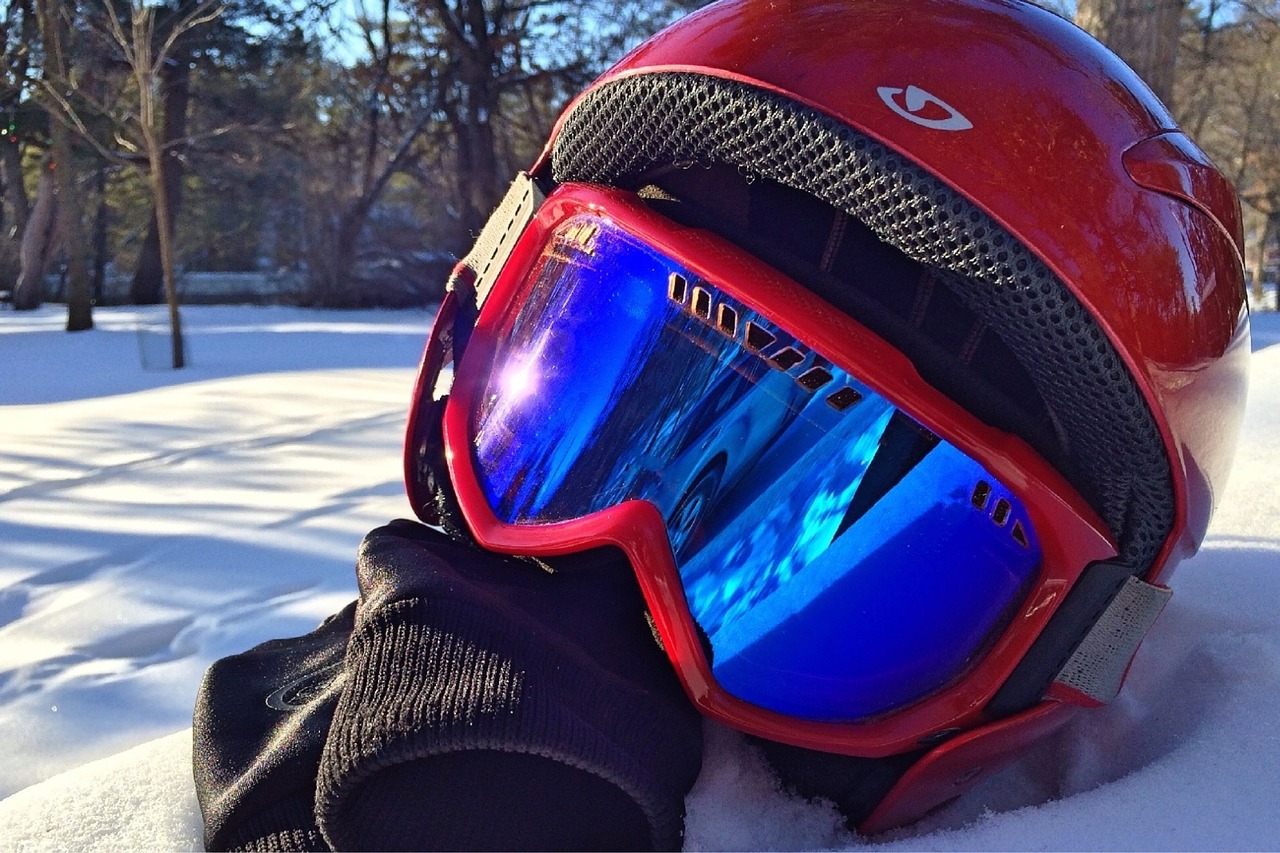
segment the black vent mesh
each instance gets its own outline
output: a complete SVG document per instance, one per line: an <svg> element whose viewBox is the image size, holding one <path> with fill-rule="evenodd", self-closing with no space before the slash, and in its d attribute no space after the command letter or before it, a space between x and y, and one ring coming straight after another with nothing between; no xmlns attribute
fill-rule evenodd
<svg viewBox="0 0 1280 853"><path fill-rule="evenodd" d="M1171 473L1154 418L1110 341L1068 288L1031 252L971 202L905 157L822 113L766 91L735 82L695 74L671 73L626 77L599 88L578 103L565 122L553 148L553 178L634 187L648 174L669 166L729 164L751 177L767 178L810 194L862 221L878 237L921 264L931 267L971 310L995 328L1031 378L1058 426L1067 461L1063 473L1093 504L1121 544L1121 559L1139 573L1148 567L1171 530L1175 511Z"/></svg>

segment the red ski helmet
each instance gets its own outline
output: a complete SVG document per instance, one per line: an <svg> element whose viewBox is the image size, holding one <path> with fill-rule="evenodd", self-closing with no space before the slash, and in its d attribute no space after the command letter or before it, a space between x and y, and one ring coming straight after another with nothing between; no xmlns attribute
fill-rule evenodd
<svg viewBox="0 0 1280 853"><path fill-rule="evenodd" d="M632 52L569 105L530 175L534 198L516 199L518 228L487 228L454 283L507 297L528 272L554 232L570 244L588 239L564 223L574 210L613 211L677 259L747 252L821 299L791 295L813 336L824 323L929 391L881 379L878 390L948 440L985 462L1000 447L1014 469L1045 464L1072 492L1060 502L1087 506L1111 552L1095 553L1091 536L1047 510L1029 509L1039 537L1089 564L1029 579L995 634L968 662L964 684L842 724L795 722L742 709L736 697L720 698L706 663L684 663L699 646L672 616L671 571L642 582L660 633L694 700L715 716L768 739L858 758L868 783L851 809L864 832L900 824L957 795L1065 720L1073 708L1109 701L1168 593L1163 586L1175 565L1198 548L1230 467L1245 395L1249 347L1238 201L1231 186L1130 69L1075 26L1033 4L995 0L788 0L725 0L679 21ZM538 555L621 541L583 527L490 524L481 480L464 460L475 448L475 416L460 403L444 425L448 475L472 535L489 547ZM450 297L424 362L405 452L410 496L421 517L436 522L443 476L426 448L440 441L440 412L431 405L444 345L457 347L470 332L469 300ZM696 288L689 312L710 321L719 296ZM671 220L669 240L648 213L628 213L634 197ZM769 276L732 260L744 292ZM482 316L479 328L493 338L513 327ZM1018 471L1002 466L1002 476L1017 492ZM557 188L539 210L537 190ZM930 391L947 404L922 402Z"/></svg>

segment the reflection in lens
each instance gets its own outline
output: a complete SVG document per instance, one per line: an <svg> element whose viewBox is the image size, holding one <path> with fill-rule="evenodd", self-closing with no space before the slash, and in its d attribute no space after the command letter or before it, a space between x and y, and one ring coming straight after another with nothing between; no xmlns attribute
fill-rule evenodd
<svg viewBox="0 0 1280 853"><path fill-rule="evenodd" d="M505 399L519 401L533 394L537 388L537 367L535 363L529 362L513 362L503 369L500 380L503 395Z"/></svg>
<svg viewBox="0 0 1280 853"><path fill-rule="evenodd" d="M915 422L870 388L767 319L601 218L582 216L571 220L548 249L501 327L487 387L472 417L477 472L496 516L507 523L542 523L578 518L630 499L649 500L663 513L691 616L708 638L713 674L730 693L768 709L812 719L856 720L907 704L951 682L981 652L1040 565L1040 549L1020 501L977 463ZM573 235L583 233L582 219L595 226L590 252ZM980 483L991 492L981 507L971 499ZM1000 505L1003 525L991 517Z"/></svg>

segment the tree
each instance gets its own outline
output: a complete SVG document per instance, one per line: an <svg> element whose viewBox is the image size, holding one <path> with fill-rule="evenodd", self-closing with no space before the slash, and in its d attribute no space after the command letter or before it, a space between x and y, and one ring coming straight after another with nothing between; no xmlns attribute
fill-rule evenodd
<svg viewBox="0 0 1280 853"><path fill-rule="evenodd" d="M556 0L411 0L420 52L437 58L437 107L446 121L454 177L458 230L462 239L479 232L517 169L527 166L540 147L562 105L628 48L679 14L702 3L672 1L597 0L569 3Z"/></svg>
<svg viewBox="0 0 1280 853"><path fill-rule="evenodd" d="M175 269L169 183L164 163L173 141L167 138L162 122L160 84L164 76L164 67L173 54L177 42L187 32L215 19L223 11L220 3L210 0L193 4L173 25L168 35L156 45L155 7L145 5L143 0L131 0L128 28L108 0L105 4L108 31L123 55L136 85L137 111L133 124L137 136L132 140L124 139L126 146L140 152L146 159L156 221L161 225L157 230L164 286L170 319L173 369L183 368L185 360Z"/></svg>
<svg viewBox="0 0 1280 853"><path fill-rule="evenodd" d="M1180 27L1186 0L1079 0L1075 18L1077 24L1100 40L1125 61L1152 89L1157 96L1169 106L1173 103L1175 74Z"/></svg>
<svg viewBox="0 0 1280 853"><path fill-rule="evenodd" d="M180 36L174 40L171 53L159 67L156 83L158 89L156 121L159 125L159 143L164 151L160 161L160 174L165 194L167 217L162 219L157 208L153 207L131 285L131 301L135 304L155 304L166 299L161 231L171 244L174 239L176 213L180 206L182 191L182 161L176 149L187 137L187 117L190 98L191 66L191 40ZM194 4L184 3L173 9L165 9L168 25L175 18L180 22L183 6L189 8ZM155 7L147 7L152 19L152 39L156 36Z"/></svg>
<svg viewBox="0 0 1280 853"><path fill-rule="evenodd" d="M1230 161L1235 165L1233 177L1247 212L1252 212L1252 237L1245 261L1252 274L1255 303L1262 304L1264 281L1267 275L1267 255L1280 241L1280 96L1275 83L1280 73L1280 18L1246 15L1238 32L1247 32L1254 59L1237 93L1239 116L1235 136L1238 141Z"/></svg>
<svg viewBox="0 0 1280 853"><path fill-rule="evenodd" d="M12 9L57 7L73 49L60 51L66 66L60 73L43 48L43 31L24 41L10 34L6 43L49 69L35 92L56 125L75 128L72 164L79 192L94 202L61 206L64 191L51 192L62 169L38 171L34 154L53 152L51 129L32 137L25 160L9 169L27 174L5 182L5 191L26 189L39 212L96 214L92 240L81 233L64 244L94 248L98 270L136 266L135 284L165 278L165 253L171 269L289 269L312 279L312 304L427 303L455 254L463 252L516 170L530 165L564 103L628 47L691 4L684 0L584 0L368 0L346 19L350 5L321 0L275 6L276 0L240 0L208 25L184 28L184 17L199 0L154 0L151 12L140 2L100 0L72 8L73 0L0 0ZM151 95L161 165L156 169L138 118L145 86L134 71L140 53L134 16L150 18L150 54L154 65ZM32 282L40 284L46 247L65 234L61 225L24 228ZM317 22L345 21L350 28L340 41L325 41ZM153 181L160 174L167 214L159 214Z"/></svg>
<svg viewBox="0 0 1280 853"><path fill-rule="evenodd" d="M86 259L82 219L84 207L79 183L80 167L76 154L69 112L78 74L70 59L71 30L70 21L75 6L63 0L36 0L39 15L41 42L44 53L44 72L41 90L47 107L58 119L50 122L50 160L47 165L53 174L53 188L57 196L56 225L67 256L67 331L79 331L92 328L92 296Z"/></svg>
<svg viewBox="0 0 1280 853"><path fill-rule="evenodd" d="M56 211L56 198L55 181L51 157L41 157L41 167L37 182L35 199L24 215L18 255L19 270L12 297L14 308L18 310L34 310L44 302L44 277L49 264L51 247L56 242L53 234Z"/></svg>
<svg viewBox="0 0 1280 853"><path fill-rule="evenodd" d="M309 192L326 200L321 206L312 206L309 229L313 235L311 259L311 302L321 305L349 304L358 300L352 292L356 285L352 272L358 256L358 245L376 205L395 177L408 171L425 153L418 144L433 118L429 103L423 103L420 72L406 67L406 58L401 47L405 25L394 22L391 0L380 0L374 11L362 6L355 22L367 57L349 67L323 62L320 73L333 76L326 116L318 122L297 125L321 137L308 162Z"/></svg>
<svg viewBox="0 0 1280 853"><path fill-rule="evenodd" d="M1239 191L1246 223L1246 265L1251 274L1255 303L1261 305L1267 251L1276 245L1280 226L1280 95L1275 82L1280 74L1280 4L1273 0L1248 5L1215 1L1196 11L1185 34L1182 46L1184 60L1179 80L1178 119L1227 174Z"/></svg>
<svg viewBox="0 0 1280 853"><path fill-rule="evenodd" d="M38 27L30 0L8 0L0 20L0 50L4 51L0 63L0 289L15 290L20 272L20 246L29 211L29 199L25 188L22 164L26 138L31 132L33 112L25 96L30 86L31 45L37 42Z"/></svg>
<svg viewBox="0 0 1280 853"><path fill-rule="evenodd" d="M283 14L262 0L243 0L223 7L222 15L198 28L189 27L175 34L172 28L182 26L191 10L200 6L202 0L171 0L156 7L152 38L162 41L172 38L169 53L159 71L159 117L165 156L162 162L171 222L164 224L172 239L183 205L189 161L195 156L220 155L218 147L202 146L198 143L223 138L234 132L269 132L280 125L274 118L255 111L264 104L256 92L266 82L256 72L276 51L266 43L278 44L294 37L298 20L314 13L306 7ZM156 303L163 298L163 280L159 246L160 221L152 208L130 287L131 301L137 304ZM227 79L233 80L231 98L205 97Z"/></svg>
<svg viewBox="0 0 1280 853"><path fill-rule="evenodd" d="M427 271L444 256L461 254L489 216L515 172L531 164L562 105L628 46L649 34L689 3L677 0L568 3L563 0L378 0L359 7L341 43L364 47L358 61L347 63L319 60L315 65L318 97L309 115L296 115L291 127L311 203L306 206L312 301L316 304L360 304L369 286L387 287L374 279L389 265L363 262L369 248L396 251L395 266L411 268L417 278L443 279L448 264L433 276ZM390 243L413 230L426 251L408 252Z"/></svg>

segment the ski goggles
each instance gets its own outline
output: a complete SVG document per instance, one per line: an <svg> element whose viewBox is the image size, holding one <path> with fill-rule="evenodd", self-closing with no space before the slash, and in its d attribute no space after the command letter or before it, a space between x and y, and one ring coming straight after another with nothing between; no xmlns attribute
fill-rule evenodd
<svg viewBox="0 0 1280 853"><path fill-rule="evenodd" d="M565 184L539 206L484 291L475 321L458 322L469 306L453 291L441 307L424 360L410 425L410 455L439 420L449 479L470 533L484 548L545 557L608 545L622 549L636 571L656 631L692 699L709 715L756 735L828 751L888 755L975 722L1085 566L1116 554L1103 524L1056 472L1020 440L986 426L923 382L903 355L809 291L730 244L699 230L675 226L626 192ZM406 473L416 507L425 488L420 466L409 460ZM446 398L437 387L452 347L454 375Z"/></svg>

